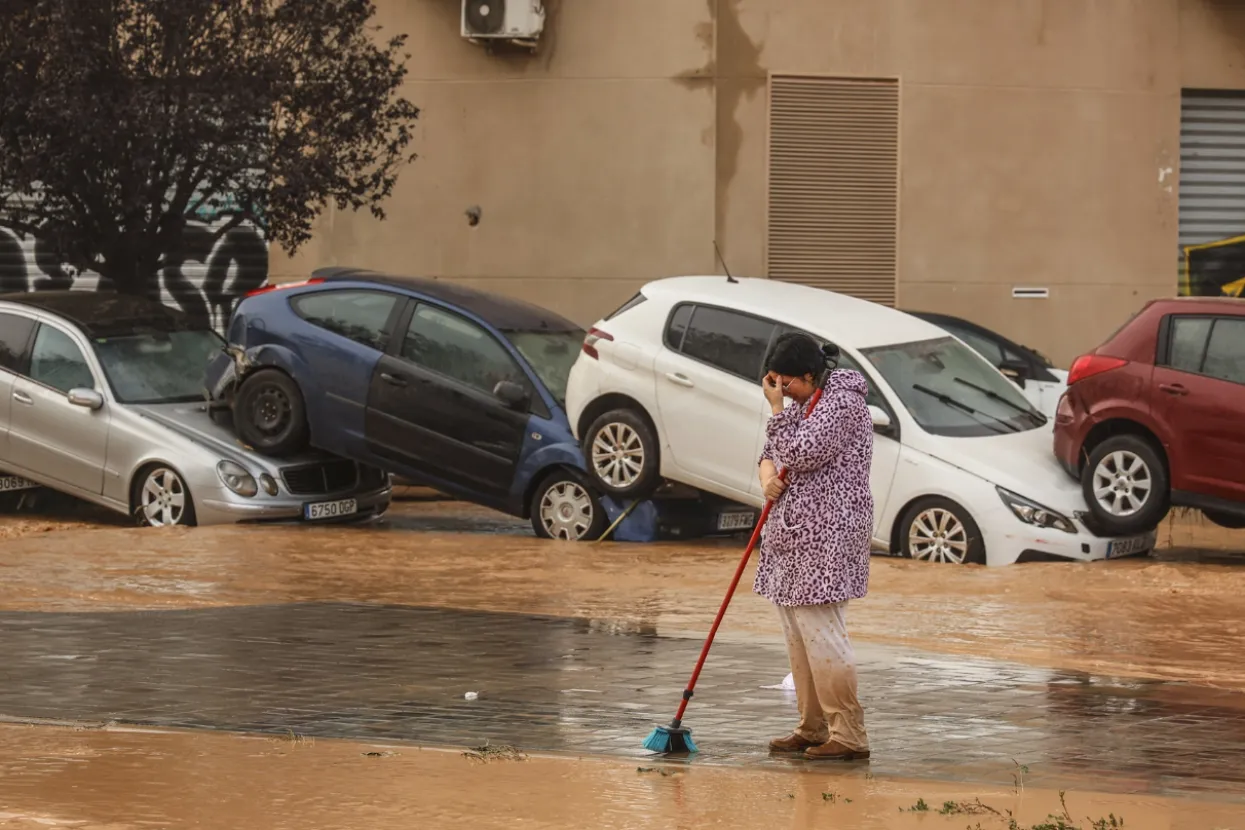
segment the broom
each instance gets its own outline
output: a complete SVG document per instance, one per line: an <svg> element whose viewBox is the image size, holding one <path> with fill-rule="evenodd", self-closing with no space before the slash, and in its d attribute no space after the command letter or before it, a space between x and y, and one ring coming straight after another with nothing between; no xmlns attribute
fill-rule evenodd
<svg viewBox="0 0 1245 830"><path fill-rule="evenodd" d="M774 504L772 499L767 501L757 523L703 646L675 716L668 726L658 726L648 735L643 744L644 748L657 753L693 753L698 751L689 728L682 726L682 720L713 641L731 600ZM804 414L806 419L821 398L823 389L819 386L811 397ZM785 481L788 470L784 469L779 472L779 479Z"/></svg>

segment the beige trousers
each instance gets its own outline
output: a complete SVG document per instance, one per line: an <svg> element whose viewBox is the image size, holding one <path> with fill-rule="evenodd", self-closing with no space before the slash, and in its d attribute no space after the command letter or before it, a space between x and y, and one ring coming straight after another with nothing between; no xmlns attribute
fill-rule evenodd
<svg viewBox="0 0 1245 830"><path fill-rule="evenodd" d="M864 712L857 698L857 676L854 653L845 624L846 601L832 604L797 606L777 606L784 630L801 720L796 733L807 740L819 743L834 741L851 750L862 751L869 749L864 720Z"/></svg>

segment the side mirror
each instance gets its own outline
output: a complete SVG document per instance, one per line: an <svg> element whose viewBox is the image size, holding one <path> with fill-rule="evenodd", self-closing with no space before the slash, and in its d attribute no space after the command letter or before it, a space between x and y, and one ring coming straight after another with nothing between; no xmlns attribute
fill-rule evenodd
<svg viewBox="0 0 1245 830"><path fill-rule="evenodd" d="M530 405L530 395L527 389L516 383L509 381L499 381L494 388L493 394L510 409L521 411L527 410Z"/></svg>
<svg viewBox="0 0 1245 830"><path fill-rule="evenodd" d="M68 391L68 399L71 404L94 410L98 410L103 407L104 401L103 396L97 391L93 389L83 388L74 388Z"/></svg>
<svg viewBox="0 0 1245 830"><path fill-rule="evenodd" d="M891 426L892 422L888 414L881 408L875 405L869 405L868 407L873 425L876 429L885 429Z"/></svg>
<svg viewBox="0 0 1245 830"><path fill-rule="evenodd" d="M1014 360L1004 360L998 367L1000 372L1022 388L1025 388L1025 383L1029 376L1029 366L1022 361Z"/></svg>

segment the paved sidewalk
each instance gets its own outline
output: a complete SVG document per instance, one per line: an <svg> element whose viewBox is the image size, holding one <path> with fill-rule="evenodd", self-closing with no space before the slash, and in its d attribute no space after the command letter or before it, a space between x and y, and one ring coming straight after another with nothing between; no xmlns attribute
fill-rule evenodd
<svg viewBox="0 0 1245 830"><path fill-rule="evenodd" d="M460 745L511 744L524 749L646 757L639 744L654 724L668 722L701 644L582 620L366 604L309 603L194 610L93 613L0 612L0 716L11 719L67 719ZM1173 794L1204 792L1245 800L1245 695L1168 683L1112 680L996 662L922 655L866 646L861 649L862 699L867 707L874 757L853 772L1010 784L1022 764L1030 785ZM721 642L711 656L687 717L702 751L692 763L800 765L801 761L771 759L763 750L765 740L790 730L795 714L793 695L760 687L778 683L787 670L781 647Z"/></svg>

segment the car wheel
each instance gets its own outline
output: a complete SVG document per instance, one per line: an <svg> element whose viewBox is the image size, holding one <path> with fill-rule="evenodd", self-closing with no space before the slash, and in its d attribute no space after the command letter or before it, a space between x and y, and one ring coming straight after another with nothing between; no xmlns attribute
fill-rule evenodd
<svg viewBox="0 0 1245 830"><path fill-rule="evenodd" d="M618 498L637 499L650 495L659 483L659 465L657 439L653 429L645 418L631 409L618 409L603 414L592 423L584 438L583 450L593 482L605 493Z"/></svg>
<svg viewBox="0 0 1245 830"><path fill-rule="evenodd" d="M595 541L602 536L607 526L607 516L597 496L580 476L568 470L562 470L554 473L542 481L533 494L530 506L531 521L535 534L541 538L569 541Z"/></svg>
<svg viewBox="0 0 1245 830"><path fill-rule="evenodd" d="M137 477L134 498L134 512L140 525L149 527L192 526L196 523L193 499L181 475L170 467L160 465L146 470Z"/></svg>
<svg viewBox="0 0 1245 830"><path fill-rule="evenodd" d="M252 448L267 455L276 457L292 455L305 449L308 444L309 433L304 399L296 382L282 371L275 369L262 369L247 377L238 391L234 405L234 421L239 437Z"/></svg>
<svg viewBox="0 0 1245 830"><path fill-rule="evenodd" d="M931 497L917 501L906 511L898 526L901 537L901 552L906 558L948 564L986 564L985 543L978 527L968 511L958 504L948 499Z"/></svg>
<svg viewBox="0 0 1245 830"><path fill-rule="evenodd" d="M1236 530L1245 529L1245 517L1238 515L1216 511L1204 510L1203 513L1208 520L1221 527L1228 529Z"/></svg>
<svg viewBox="0 0 1245 830"><path fill-rule="evenodd" d="M1114 536L1131 535L1150 531L1160 523L1169 509L1169 498L1167 474L1161 459L1151 443L1136 435L1118 435L1107 439L1093 448L1082 471L1081 479L1083 494L1096 530L1105 535Z"/></svg>

